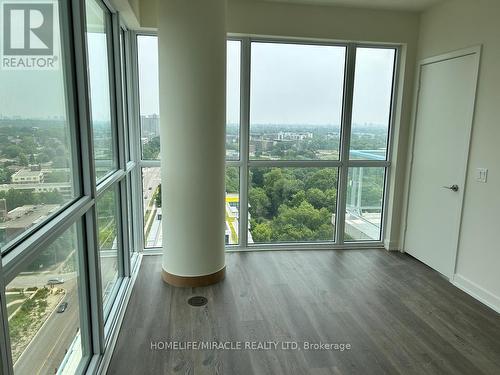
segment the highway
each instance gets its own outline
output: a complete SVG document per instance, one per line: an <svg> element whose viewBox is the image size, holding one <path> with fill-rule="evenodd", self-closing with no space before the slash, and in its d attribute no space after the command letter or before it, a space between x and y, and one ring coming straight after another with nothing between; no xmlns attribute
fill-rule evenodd
<svg viewBox="0 0 500 375"><path fill-rule="evenodd" d="M157 166L152 168L143 168L143 192L144 216L150 204L152 209L149 215L154 215L154 217L144 217L145 224L150 220L152 220L151 228L147 238L145 238L145 244L147 248L161 247L162 239L161 220L158 220L158 213L161 213L161 209L155 213L154 206L154 202L152 202L153 195L161 181L161 170Z"/></svg>
<svg viewBox="0 0 500 375"><path fill-rule="evenodd" d="M58 286L65 288L66 294L60 302L68 302L68 307L64 313L52 312L15 364L14 369L16 374L24 374L28 375L37 374L51 374L55 373L57 368L62 361L67 350L76 336L79 325L78 294L76 273L72 273L72 278L59 274L55 277L64 277L65 283ZM24 280L25 276L18 276L13 282L17 282L11 287L21 287L30 281ZM41 274L38 281L29 285L33 286L44 285L48 279L46 274ZM28 275L26 278L33 279L35 275Z"/></svg>
<svg viewBox="0 0 500 375"><path fill-rule="evenodd" d="M155 215L152 219L151 229L150 229L148 237L146 240L146 248L150 248L161 247L162 243L162 227L161 225L162 221L158 219L158 215L162 213L161 208L157 208L156 215L154 209L151 213Z"/></svg>
<svg viewBox="0 0 500 375"><path fill-rule="evenodd" d="M14 368L16 374L30 375L41 374L54 374L63 360L67 350L77 335L79 327L79 308L77 277L76 272L62 274L49 272L34 274L23 274L18 276L9 284L9 288L45 287L49 279L63 278L65 283L56 286L65 289L66 293L61 302L69 302L66 311L62 313L52 312L16 362ZM116 250L100 252L100 257L104 299L108 297L116 281L117 274L116 267Z"/></svg>

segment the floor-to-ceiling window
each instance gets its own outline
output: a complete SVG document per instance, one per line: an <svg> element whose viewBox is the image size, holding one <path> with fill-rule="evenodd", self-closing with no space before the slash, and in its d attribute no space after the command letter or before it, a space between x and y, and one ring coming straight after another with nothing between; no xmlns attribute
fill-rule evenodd
<svg viewBox="0 0 500 375"><path fill-rule="evenodd" d="M119 306L123 301L134 261L135 243L132 239L132 195L136 169L128 143L133 133L128 125L130 32L120 28L119 14L100 0L87 0L79 2L41 0L29 3L5 2L1 4L2 21L9 24L10 38L2 39L0 79L0 254L0 374L17 374L82 373L87 369L95 371L109 342ZM22 24L36 25L28 39Z"/></svg>
<svg viewBox="0 0 500 375"><path fill-rule="evenodd" d="M249 38L232 38L227 41L226 122L226 158L225 243L230 248L276 245L281 247L303 243L346 244L363 241L378 242L382 241L383 215L387 171L390 165L390 130L397 51L395 47L286 41L253 40ZM137 35L140 115L142 179L144 218L144 247L149 248L161 246L161 216L169 212L161 212L159 151L157 37L150 35Z"/></svg>
<svg viewBox="0 0 500 375"><path fill-rule="evenodd" d="M249 138L248 142L249 166L248 201L251 237L254 243L303 242L334 241L335 237L338 179L340 163L340 147L346 55L347 48L343 46L314 45L287 43L251 42L250 79Z"/></svg>
<svg viewBox="0 0 500 375"><path fill-rule="evenodd" d="M225 244L229 246L239 245L242 228L240 228L240 212L239 208L240 204L240 173L242 172L241 141L240 133L241 121L241 41L237 40L228 40L227 45L226 88L226 162L225 185Z"/></svg>
<svg viewBox="0 0 500 375"><path fill-rule="evenodd" d="M160 146L159 89L158 54L157 36L140 34L135 39L137 50L138 105L139 128L140 138L138 146L140 151L138 156L141 166L141 178L143 231L142 235L144 248L149 249L162 247L162 222L161 189Z"/></svg>
<svg viewBox="0 0 500 375"><path fill-rule="evenodd" d="M272 42L264 41L247 41L250 55L248 145L248 205L251 241L256 244L311 242L327 241L338 244L356 241L381 241L386 170L389 166L388 151L396 54L395 48L305 43Z"/></svg>
<svg viewBox="0 0 500 375"><path fill-rule="evenodd" d="M380 48L358 47L355 50L354 83L352 101L352 114L350 124L349 151L349 164L345 210L345 218L344 237L346 242L381 239L384 192L389 157L389 132L391 116L393 89L393 80L395 69L396 50L392 48Z"/></svg>

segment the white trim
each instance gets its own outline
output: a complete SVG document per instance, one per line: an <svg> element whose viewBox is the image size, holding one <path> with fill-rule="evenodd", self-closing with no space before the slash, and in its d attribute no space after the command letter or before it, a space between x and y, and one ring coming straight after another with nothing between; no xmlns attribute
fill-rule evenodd
<svg viewBox="0 0 500 375"><path fill-rule="evenodd" d="M471 138L475 112L481 52L481 45L458 50L420 60L417 65L417 71L413 113L412 124L410 132L410 144L409 151L410 159L407 189L405 193L405 212L403 222L403 234L402 249L406 252L406 241L407 237L409 208L411 192L411 184L414 159L415 139L418 117L418 111L421 73L424 66L431 64L467 56L475 55L476 59L475 77L476 83L474 90L474 102L470 120L467 131L467 150L463 162L464 166L462 175L459 182L462 187L459 191L461 203L457 219L458 235L456 239L456 243L454 257L452 261L453 265L453 270L451 274L445 275L451 280L456 271L459 243L463 213L463 208L470 150Z"/></svg>
<svg viewBox="0 0 500 375"><path fill-rule="evenodd" d="M401 251L399 244L399 242L397 241L384 240L384 248L388 251Z"/></svg>
<svg viewBox="0 0 500 375"><path fill-rule="evenodd" d="M500 314L500 296L497 296L475 283L464 277L456 273L451 283L466 293L470 295L479 301L495 311Z"/></svg>

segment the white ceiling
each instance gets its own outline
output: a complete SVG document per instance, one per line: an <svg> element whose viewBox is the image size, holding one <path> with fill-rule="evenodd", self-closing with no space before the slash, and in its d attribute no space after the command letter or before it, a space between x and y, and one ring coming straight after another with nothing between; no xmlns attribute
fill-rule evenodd
<svg viewBox="0 0 500 375"><path fill-rule="evenodd" d="M353 7L358 7L376 9L387 9L413 11L422 11L434 5L449 0L264 0L264 1L279 2L305 4L314 4L338 6ZM246 0L249 1L261 1L263 0Z"/></svg>

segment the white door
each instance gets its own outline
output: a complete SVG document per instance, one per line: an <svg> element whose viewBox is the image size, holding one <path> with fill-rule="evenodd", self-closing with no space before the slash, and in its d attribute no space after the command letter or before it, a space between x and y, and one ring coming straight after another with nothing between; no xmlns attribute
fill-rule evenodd
<svg viewBox="0 0 500 375"><path fill-rule="evenodd" d="M454 273L459 233L470 138L474 107L480 48L475 48L464 51L423 61L420 65L420 84L418 94L413 146L413 153L404 248L408 253L451 279Z"/></svg>

